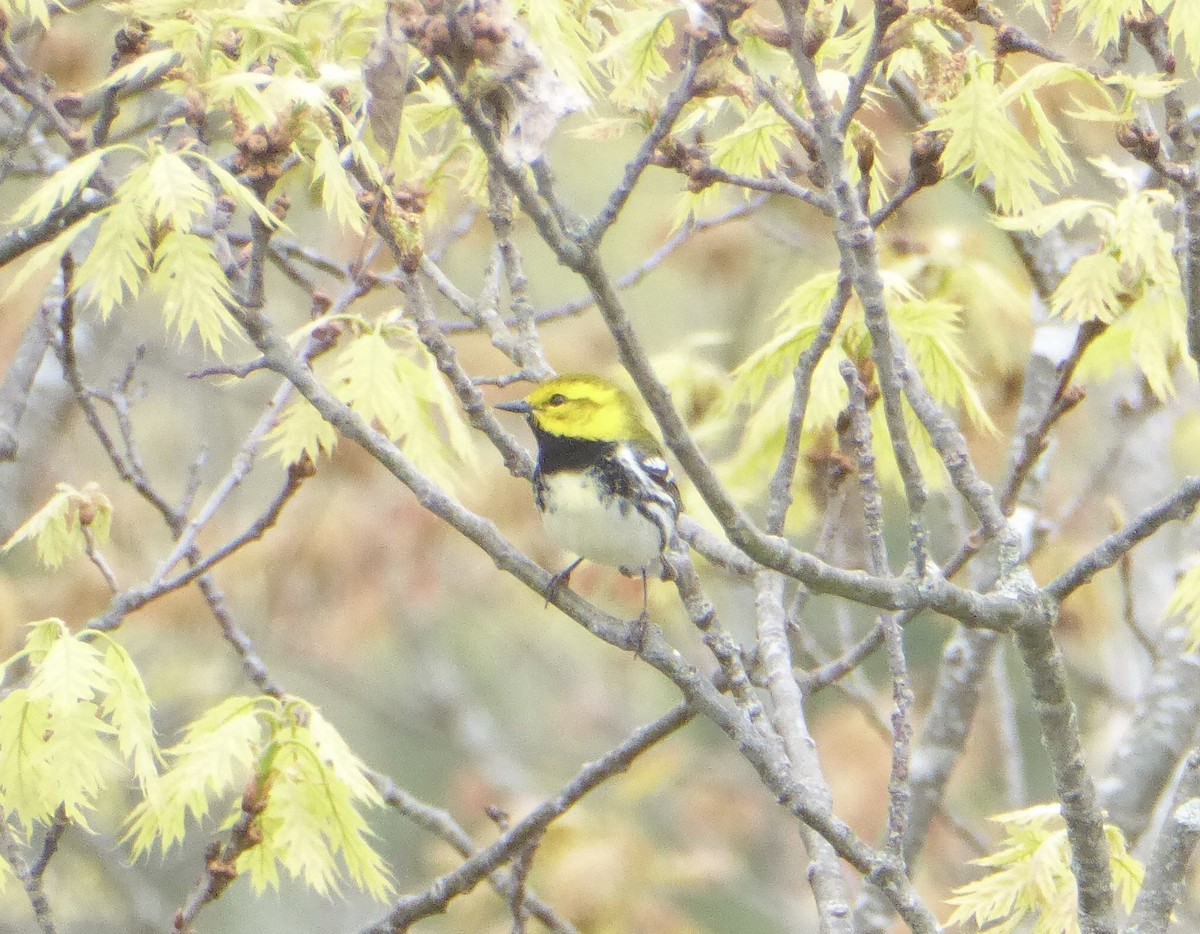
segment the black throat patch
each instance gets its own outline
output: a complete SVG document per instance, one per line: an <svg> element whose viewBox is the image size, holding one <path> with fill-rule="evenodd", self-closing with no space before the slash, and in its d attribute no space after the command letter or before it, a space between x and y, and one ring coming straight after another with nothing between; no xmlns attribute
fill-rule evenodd
<svg viewBox="0 0 1200 934"><path fill-rule="evenodd" d="M533 425L534 432L538 445L538 471L543 474L549 474L564 470L580 470L595 464L610 453L616 446L614 442L573 438L550 434Z"/></svg>

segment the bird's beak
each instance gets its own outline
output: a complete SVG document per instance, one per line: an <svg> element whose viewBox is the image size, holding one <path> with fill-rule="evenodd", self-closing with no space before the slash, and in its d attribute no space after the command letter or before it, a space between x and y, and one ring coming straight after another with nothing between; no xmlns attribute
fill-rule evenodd
<svg viewBox="0 0 1200 934"><path fill-rule="evenodd" d="M527 415L532 412L532 407L527 401L523 400L511 401L513 402L502 403L495 406L496 409L504 411Z"/></svg>

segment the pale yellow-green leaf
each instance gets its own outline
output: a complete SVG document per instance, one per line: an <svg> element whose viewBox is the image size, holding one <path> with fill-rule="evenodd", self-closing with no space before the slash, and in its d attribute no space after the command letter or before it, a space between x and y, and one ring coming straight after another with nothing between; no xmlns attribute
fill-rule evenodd
<svg viewBox="0 0 1200 934"><path fill-rule="evenodd" d="M121 198L101 214L101 223L92 248L77 270L76 288L85 292L105 318L125 301L135 299L140 290L143 277L150 268L150 238L138 204L131 198Z"/></svg>
<svg viewBox="0 0 1200 934"><path fill-rule="evenodd" d="M1014 77L1010 83L1002 88L999 95L999 104L1006 108L1018 101L1024 102L1030 98L1032 92L1046 87L1077 82L1090 87L1097 87L1097 79L1080 66L1067 62L1042 62Z"/></svg>
<svg viewBox="0 0 1200 934"><path fill-rule="evenodd" d="M1200 12L1193 3L1177 0L1171 8L1167 17L1170 41L1177 49L1181 45L1193 72L1200 70Z"/></svg>
<svg viewBox="0 0 1200 934"><path fill-rule="evenodd" d="M1183 366L1194 379L1196 372L1195 363L1186 352L1186 311L1182 297L1177 289L1168 290L1155 288L1144 291L1119 324L1130 329L1130 351L1134 365L1140 370L1152 393L1161 401L1169 399L1175 392L1173 373L1175 366Z"/></svg>
<svg viewBox="0 0 1200 934"><path fill-rule="evenodd" d="M85 187L100 168L104 159L112 150L108 147L93 150L78 157L38 184L37 188L16 208L10 218L10 223L17 226L38 224L80 196Z"/></svg>
<svg viewBox="0 0 1200 934"><path fill-rule="evenodd" d="M1178 80L1166 79L1154 74L1116 72L1105 76L1102 80L1104 84L1124 90L1128 96L1120 110L1128 112L1134 98L1145 101L1157 100L1181 86L1183 82Z"/></svg>
<svg viewBox="0 0 1200 934"><path fill-rule="evenodd" d="M50 726L49 703L44 699L32 699L27 688L16 688L0 701L0 816L12 815L21 826L27 829L35 822L45 822L53 815L58 803L54 798L44 754L44 737Z"/></svg>
<svg viewBox="0 0 1200 934"><path fill-rule="evenodd" d="M1053 121L1048 117L1040 103L1031 92L1021 96L1021 102L1030 117L1036 140L1044 155L1061 179L1069 180L1074 177L1074 164L1064 145L1063 136Z"/></svg>
<svg viewBox="0 0 1200 934"><path fill-rule="evenodd" d="M181 233L191 231L196 222L207 215L215 200L213 192L182 155L158 148L143 168L132 173L122 189L129 185L129 193L122 196L136 198L140 207L160 226L170 226L176 232Z"/></svg>
<svg viewBox="0 0 1200 934"><path fill-rule="evenodd" d="M1150 192L1134 191L1117 204L1112 227L1107 233L1109 243L1121 260L1130 276L1144 279L1148 285L1162 285L1173 289L1178 283L1178 266L1173 255L1173 237L1160 223L1157 216L1159 211L1172 205L1174 200L1164 192Z"/></svg>
<svg viewBox="0 0 1200 934"><path fill-rule="evenodd" d="M352 127L350 131L355 133L350 139L347 149L351 159L367 176L371 183L377 186L383 186L385 182L382 168L370 150Z"/></svg>
<svg viewBox="0 0 1200 934"><path fill-rule="evenodd" d="M996 428L984 407L969 373L969 364L960 342L961 328L959 307L953 303L937 300L918 300L891 305L890 311L896 331L903 340L927 388L935 399L947 406L961 407L976 427L994 433Z"/></svg>
<svg viewBox="0 0 1200 934"><path fill-rule="evenodd" d="M637 9L612 9L613 28L606 42L597 53L596 61L608 67L612 84L610 92L612 101L622 107L637 108L646 104L651 97L655 83L669 72L671 65L663 52L675 41L675 31L670 18L670 6L659 2L641 4Z"/></svg>
<svg viewBox="0 0 1200 934"><path fill-rule="evenodd" d="M969 73L970 77L958 94L943 104L939 115L926 126L928 130L946 132L947 139L941 162L947 175L969 174L973 184L977 186L990 178L994 183L996 204L1001 213L1020 213L1040 206L1038 189L1051 189L1053 183L1045 170L1045 161L1014 125L1002 101L1001 88L991 80L989 67L978 61Z"/></svg>
<svg viewBox="0 0 1200 934"><path fill-rule="evenodd" d="M48 277L52 270L57 273L63 256L74 244L77 239L93 225L95 217L87 217L73 224L61 232L52 239L26 254L18 270L9 283L3 294L3 298L8 299L18 295L32 281L38 277Z"/></svg>
<svg viewBox="0 0 1200 934"><path fill-rule="evenodd" d="M239 862L239 870L250 872L256 890L278 884L278 872L269 864L276 860L292 877L301 879L321 895L337 890L345 876L380 901L392 893L391 873L369 842L372 833L353 802L364 797L353 790L366 784L358 761L326 722L322 721L320 738L308 727L294 721L280 724L272 738L272 747L266 759L270 768L263 784L269 789L265 808L255 820L262 838L254 854ZM371 788L374 803L380 802ZM304 704L306 714L314 711Z"/></svg>
<svg viewBox="0 0 1200 934"><path fill-rule="evenodd" d="M147 51L113 71L101 82L100 87L106 89L117 88L129 83L137 83L147 79L150 75L182 63L182 59L174 49L165 48Z"/></svg>
<svg viewBox="0 0 1200 934"><path fill-rule="evenodd" d="M1195 652L1200 646L1200 561L1198 561L1181 576L1177 583L1165 612L1169 616L1180 615L1189 627L1189 638L1188 653Z"/></svg>
<svg viewBox="0 0 1200 934"><path fill-rule="evenodd" d="M287 230L287 226L280 221L258 198L252 191L218 163L203 153L193 152L187 154L187 158L194 159L206 169L218 183L223 191L234 199L238 207L254 215L269 228Z"/></svg>
<svg viewBox="0 0 1200 934"><path fill-rule="evenodd" d="M786 122L766 103L759 105L742 119L730 132L713 141L710 152L710 158L714 165L729 172L754 177L765 177L777 168L793 134Z"/></svg>
<svg viewBox="0 0 1200 934"><path fill-rule="evenodd" d="M1143 0L1070 0L1066 6L1076 13L1078 35L1090 31L1097 49L1101 50L1119 38L1123 18L1137 13L1142 8Z"/></svg>
<svg viewBox="0 0 1200 934"><path fill-rule="evenodd" d="M119 751L132 766L134 776L144 793L151 782L157 778L157 764L159 753L151 714L152 706L147 689L132 659L121 645L111 638L105 637L107 642L103 660L109 681L101 702L101 715L106 717L116 731Z"/></svg>
<svg viewBox="0 0 1200 934"><path fill-rule="evenodd" d="M306 400L301 398L296 400L285 409L266 438L267 445L266 452L278 456L284 464L293 464L306 457L315 462L322 454L331 452L338 441L337 430Z"/></svg>
<svg viewBox="0 0 1200 934"><path fill-rule="evenodd" d="M822 71L841 71L849 75L858 71L872 42L874 30L873 18L863 17L846 29L836 31L823 43L818 51L816 61Z"/></svg>
<svg viewBox="0 0 1200 934"><path fill-rule="evenodd" d="M167 326L173 328L183 340L195 328L205 345L220 355L223 340L232 329L233 322L226 307L233 297L222 267L213 253L212 243L205 237L172 229L162 237L155 248L154 267L149 280L152 287L163 299L162 311Z"/></svg>
<svg viewBox="0 0 1200 934"><path fill-rule="evenodd" d="M57 568L68 558L84 553L87 543L82 530L81 519L90 522L95 542L102 545L107 540L111 519L111 504L95 483L89 483L79 490L68 484L58 483L55 494L47 503L16 530L0 549L6 551L23 541L31 540L35 542L39 559L44 566Z"/></svg>
<svg viewBox="0 0 1200 934"><path fill-rule="evenodd" d="M594 97L599 91L599 85L591 69L595 45L593 34L588 29L588 13L587 4L575 2L546 2L542 0L525 0L516 7L528 23L530 37L543 57L548 67L575 93Z"/></svg>
<svg viewBox="0 0 1200 934"><path fill-rule="evenodd" d="M11 22L23 22L31 20L38 22L44 29L50 27L51 12L69 10L64 5L56 0L4 0L0 4L0 8L6 15L7 20Z"/></svg>
<svg viewBox="0 0 1200 934"><path fill-rule="evenodd" d="M348 789L354 798L370 806L381 806L383 801L379 793L366 776L366 767L359 757L354 753L334 726L314 706L306 705L305 711L312 740L321 760Z"/></svg>
<svg viewBox="0 0 1200 934"><path fill-rule="evenodd" d="M1126 914L1133 910L1134 904L1144 882L1145 869L1142 863L1128 851L1124 835L1116 828L1111 825L1104 825L1109 844L1114 886Z"/></svg>
<svg viewBox="0 0 1200 934"><path fill-rule="evenodd" d="M956 907L947 924L953 925L971 922L987 932L1010 932L1032 922L1035 934L1078 934L1076 880L1071 870L1071 851L1058 804L1037 806L991 818L1004 826L1006 836L1000 850L973 862L993 870L983 877L958 888L948 902ZM1110 843L1110 862L1123 901L1130 906L1141 883L1141 868L1127 850L1123 836L1117 828L1106 824L1105 831Z"/></svg>
<svg viewBox="0 0 1200 934"><path fill-rule="evenodd" d="M314 184L320 184L322 204L339 225L359 233L364 230L365 218L358 204L356 192L342 163L340 151L328 137L321 135L312 150Z"/></svg>
<svg viewBox="0 0 1200 934"><path fill-rule="evenodd" d="M1027 231L1042 236L1060 224L1070 229L1086 218L1095 216L1099 213L1111 215L1111 208L1102 202L1090 199L1068 198L1044 204L1034 209L1018 215L995 215L992 219L994 224L1002 229Z"/></svg>
<svg viewBox="0 0 1200 934"><path fill-rule="evenodd" d="M65 622L59 618L51 617L28 624L29 632L26 638L25 647L25 652L35 665L39 664L57 641L70 635L70 631Z"/></svg>
<svg viewBox="0 0 1200 934"><path fill-rule="evenodd" d="M26 831L35 823L49 824L61 806L70 819L87 828L86 815L106 781L106 769L115 760L105 740L113 730L98 717L97 705L84 699L57 709L53 698L30 688L16 688L0 701L0 814L11 814ZM59 642L76 642L72 637L66 637Z"/></svg>
<svg viewBox="0 0 1200 934"><path fill-rule="evenodd" d="M36 701L46 700L50 715L57 720L68 717L81 701L90 700L108 688L108 677L101 652L92 643L64 633L50 647L38 663L29 684L30 698Z"/></svg>
<svg viewBox="0 0 1200 934"><path fill-rule="evenodd" d="M415 426L414 400L406 393L397 369L399 354L379 332L371 331L356 338L339 351L333 377L333 390L338 397L357 411L367 422L378 422L382 430L394 439L406 436Z"/></svg>
<svg viewBox="0 0 1200 934"><path fill-rule="evenodd" d="M812 342L818 332L821 320L836 294L838 278L836 270L816 274L792 290L772 313L778 322L776 333L734 370L732 401L747 401L754 402L762 397L770 383L792 369L802 353Z"/></svg>
<svg viewBox="0 0 1200 934"><path fill-rule="evenodd" d="M237 71L213 77L205 83L204 87L212 104L224 103L243 115L247 122L252 125L273 126L281 116L275 107L275 101L269 100L266 92L271 83L270 76L261 73Z"/></svg>
<svg viewBox="0 0 1200 934"><path fill-rule="evenodd" d="M1121 267L1119 259L1107 252L1081 256L1072 266L1055 291L1051 303L1053 312L1069 319L1079 321L1098 320L1112 322L1123 309Z"/></svg>
<svg viewBox="0 0 1200 934"><path fill-rule="evenodd" d="M157 845L165 852L183 838L189 817L198 821L207 816L213 803L244 783L260 754L266 717L273 702L269 698L236 696L228 698L200 716L189 725L181 742L165 752L171 767L159 778L148 785L145 796L130 816L124 839L130 843L132 857L136 859Z"/></svg>
<svg viewBox="0 0 1200 934"><path fill-rule="evenodd" d="M446 481L452 480L456 463L472 464L474 454L473 443L459 413L456 399L446 386L432 359L409 325L401 322L370 330L351 341L337 355L331 381L334 393L370 422L376 422L384 432L397 441L418 467Z"/></svg>

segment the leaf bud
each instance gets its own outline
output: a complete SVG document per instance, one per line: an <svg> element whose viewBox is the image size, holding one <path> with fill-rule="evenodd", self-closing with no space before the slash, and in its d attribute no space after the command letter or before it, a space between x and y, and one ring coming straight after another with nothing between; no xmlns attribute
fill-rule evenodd
<svg viewBox="0 0 1200 934"><path fill-rule="evenodd" d="M940 181L942 177L940 158L945 147L945 140L936 133L923 132L917 135L914 140L910 158L910 168L916 182L921 187L928 187Z"/></svg>
<svg viewBox="0 0 1200 934"><path fill-rule="evenodd" d="M67 93L61 95L54 100L54 107L61 115L69 119L75 118L79 116L82 109L82 99L80 95L76 94Z"/></svg>

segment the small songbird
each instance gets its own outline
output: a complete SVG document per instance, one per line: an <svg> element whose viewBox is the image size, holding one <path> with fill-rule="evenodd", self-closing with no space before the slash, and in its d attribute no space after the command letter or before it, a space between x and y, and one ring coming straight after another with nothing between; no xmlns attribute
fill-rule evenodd
<svg viewBox="0 0 1200 934"><path fill-rule="evenodd" d="M647 619L647 574L651 571L665 579L671 575L662 555L675 536L675 524L682 508L679 493L659 443L644 425L633 399L613 382L594 375L570 373L540 384L525 400L497 405L502 410L526 415L539 447L534 483L535 502L548 535L558 546L580 557L552 579L552 591L566 585L573 570L585 559L617 568L629 576L641 572L643 583L642 622Z"/></svg>

